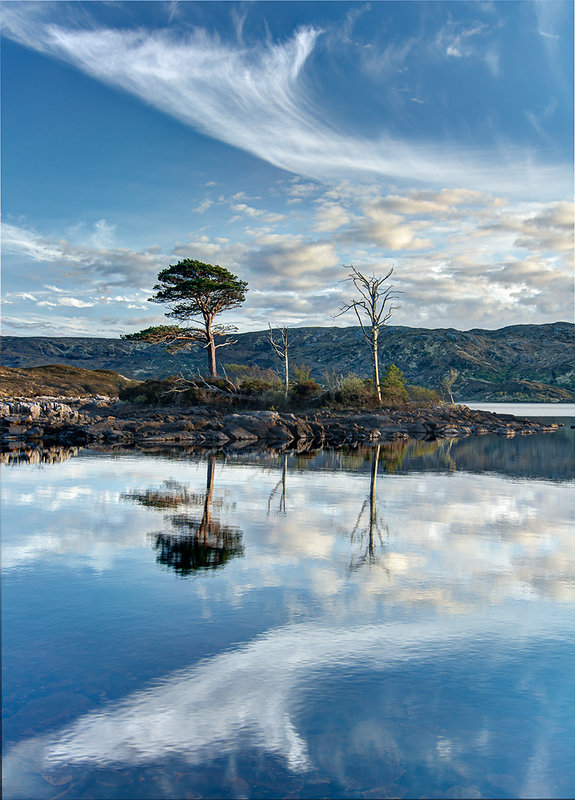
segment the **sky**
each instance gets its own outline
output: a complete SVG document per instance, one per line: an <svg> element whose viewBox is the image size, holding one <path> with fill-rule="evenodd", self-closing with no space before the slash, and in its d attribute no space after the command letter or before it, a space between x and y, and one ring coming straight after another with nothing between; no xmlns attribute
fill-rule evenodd
<svg viewBox="0 0 575 800"><path fill-rule="evenodd" d="M159 270L186 257L223 266L249 283L245 304L219 318L245 331L281 326L356 325L354 316L335 316L354 293L346 278L351 264L367 275L383 275L393 266L393 285L402 295L390 323L415 327L472 329L573 319L573 5L562 0L330 2L16 2L2 1L2 328L4 335L117 336L167 321L162 307L148 302Z"/></svg>

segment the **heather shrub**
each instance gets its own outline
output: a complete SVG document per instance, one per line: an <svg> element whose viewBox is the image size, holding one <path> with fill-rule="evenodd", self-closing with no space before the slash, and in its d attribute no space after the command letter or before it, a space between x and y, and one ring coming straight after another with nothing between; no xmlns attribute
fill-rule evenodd
<svg viewBox="0 0 575 800"><path fill-rule="evenodd" d="M260 378L250 377L246 377L239 382L238 389L241 393L249 396L258 395L262 395L267 392L272 391L280 391L283 385L280 379L276 377L273 381Z"/></svg>
<svg viewBox="0 0 575 800"><path fill-rule="evenodd" d="M279 391L283 387L283 383L276 373L270 369L264 369L257 366L252 366L237 364L226 364L224 370L230 381L236 388L239 393L251 397L259 397L261 401L266 393Z"/></svg>
<svg viewBox="0 0 575 800"><path fill-rule="evenodd" d="M413 402L419 405L435 405L440 403L441 399L439 393L435 390L420 386L414 385L406 385L406 389L408 394L408 399Z"/></svg>
<svg viewBox="0 0 575 800"><path fill-rule="evenodd" d="M315 399L321 395L323 391L322 387L311 377L311 368L304 365L292 365L292 381L289 388L289 400L296 403L306 402Z"/></svg>
<svg viewBox="0 0 575 800"><path fill-rule="evenodd" d="M176 375L163 379L150 379L132 387L126 387L119 392L119 400L137 405L158 405L174 403L180 403L197 404L202 401L201 390L195 383L190 382L184 391L179 391L182 387L182 379Z"/></svg>
<svg viewBox="0 0 575 800"><path fill-rule="evenodd" d="M371 406L377 402L372 381L352 374L347 376L340 381L339 387L335 393L335 400L345 405L350 405Z"/></svg>
<svg viewBox="0 0 575 800"><path fill-rule="evenodd" d="M295 402L302 402L317 398L323 391L321 386L313 379L308 378L301 380L297 380L290 386L289 393L289 398Z"/></svg>

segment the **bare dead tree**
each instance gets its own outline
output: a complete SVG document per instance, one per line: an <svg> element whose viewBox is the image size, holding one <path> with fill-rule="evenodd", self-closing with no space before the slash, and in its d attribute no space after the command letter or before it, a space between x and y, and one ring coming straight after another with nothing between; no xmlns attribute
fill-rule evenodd
<svg viewBox="0 0 575 800"><path fill-rule="evenodd" d="M346 280L351 281L355 289L359 293L360 297L342 305L336 317L353 310L357 317L365 339L369 345L373 356L373 383L378 402L381 402L381 392L379 378L378 343L380 330L390 319L394 310L400 307L391 305L401 292L394 289L393 285L387 283L393 272L393 266L383 278L375 276L367 277L352 265L346 265L351 271Z"/></svg>
<svg viewBox="0 0 575 800"><path fill-rule="evenodd" d="M288 327L283 327L278 329L279 335L279 341L274 340L274 333L271 324L268 323L270 334L270 342L277 356L283 361L284 366L285 397L287 400L289 387L289 360L288 351L291 344L288 339Z"/></svg>
<svg viewBox="0 0 575 800"><path fill-rule="evenodd" d="M452 367L447 374L442 378L441 383L444 388L449 395L452 406L454 404L454 400L452 391L454 383L456 382L459 376L458 370Z"/></svg>

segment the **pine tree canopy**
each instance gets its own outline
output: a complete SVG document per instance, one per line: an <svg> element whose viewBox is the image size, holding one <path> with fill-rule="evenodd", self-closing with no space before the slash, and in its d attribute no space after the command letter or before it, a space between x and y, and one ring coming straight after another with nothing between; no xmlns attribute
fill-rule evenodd
<svg viewBox="0 0 575 800"><path fill-rule="evenodd" d="M190 259L185 259L163 270L158 275L158 282L154 287L156 293L149 301L171 305L172 310L166 315L183 321L198 315L211 318L225 310L237 307L244 302L248 283L238 278L226 269L218 265L212 265Z"/></svg>

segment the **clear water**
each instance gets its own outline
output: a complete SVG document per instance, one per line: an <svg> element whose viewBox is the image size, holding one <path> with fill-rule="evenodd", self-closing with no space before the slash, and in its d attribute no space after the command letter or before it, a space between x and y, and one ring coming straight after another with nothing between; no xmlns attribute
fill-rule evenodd
<svg viewBox="0 0 575 800"><path fill-rule="evenodd" d="M399 442L382 448L320 452L312 456L241 453L203 455L174 451L60 452L61 463L13 463L3 469L3 604L4 798L571 797L575 793L574 512L573 419L559 433L511 438L487 436L448 442Z"/></svg>
<svg viewBox="0 0 575 800"><path fill-rule="evenodd" d="M550 418L575 417L575 403L499 403L485 403L465 402L461 403L475 410L485 410L504 414L508 413L523 416L537 418L545 417Z"/></svg>

